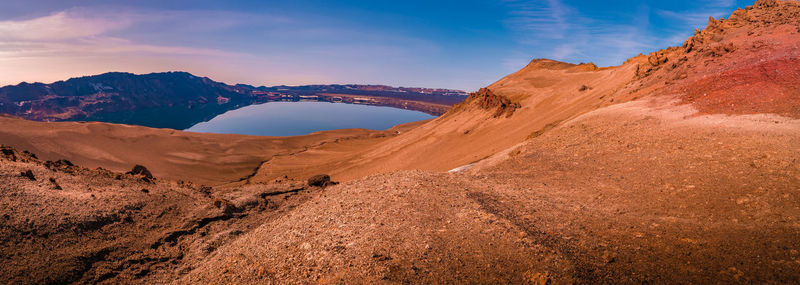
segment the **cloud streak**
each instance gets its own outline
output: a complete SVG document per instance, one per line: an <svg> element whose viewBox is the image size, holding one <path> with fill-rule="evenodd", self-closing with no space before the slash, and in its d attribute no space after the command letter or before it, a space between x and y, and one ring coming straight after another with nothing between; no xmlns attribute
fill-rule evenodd
<svg viewBox="0 0 800 285"><path fill-rule="evenodd" d="M132 17L128 14L118 14L113 18L88 16L76 11L61 11L47 16L19 21L0 21L0 58L74 56L86 56L107 53L123 55L140 54L185 55L210 56L234 56L238 54L219 50L178 46L166 46L137 43L127 39L109 35L113 32L123 30L135 24L137 17Z"/></svg>
<svg viewBox="0 0 800 285"><path fill-rule="evenodd" d="M584 62L594 61L601 65L614 65L622 63L624 59L635 55L652 45L656 39L645 32L649 24L649 8L644 5L627 23L609 22L595 19L582 14L578 9L569 6L559 0L538 1L510 0L504 3L511 9L510 17L505 23L507 27L515 33L517 41L535 57L545 57L563 61Z"/></svg>
<svg viewBox="0 0 800 285"><path fill-rule="evenodd" d="M54 41L76 39L100 35L110 31L123 28L130 25L130 21L123 19L113 21L109 19L83 17L66 11L62 11L47 16L25 20L17 21L0 21L0 40Z"/></svg>

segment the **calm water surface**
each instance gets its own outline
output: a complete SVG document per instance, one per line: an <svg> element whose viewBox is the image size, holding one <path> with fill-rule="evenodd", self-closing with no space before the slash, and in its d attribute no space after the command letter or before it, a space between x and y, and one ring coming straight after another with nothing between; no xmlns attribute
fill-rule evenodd
<svg viewBox="0 0 800 285"><path fill-rule="evenodd" d="M318 131L351 128L360 128L376 130L385 130L399 124L429 119L435 117L421 112L387 107L321 102L272 102L264 104L253 105L230 111L220 115L207 122L201 122L185 130L187 131L209 133L239 134L267 136L290 136L303 135Z"/></svg>

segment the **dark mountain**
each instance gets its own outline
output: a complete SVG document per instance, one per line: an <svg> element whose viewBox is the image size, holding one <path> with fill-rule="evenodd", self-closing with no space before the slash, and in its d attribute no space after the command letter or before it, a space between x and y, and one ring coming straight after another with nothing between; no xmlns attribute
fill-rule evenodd
<svg viewBox="0 0 800 285"><path fill-rule="evenodd" d="M259 87L242 84L232 86L184 72L153 73L141 75L116 72L70 79L49 84L37 83L25 83L0 88L0 112L38 121L97 121L179 129L184 129L230 110L252 104L283 100L312 100L383 105L415 109L436 115L440 114L449 106L461 101L466 97L466 92L442 89L402 88L374 85L323 85ZM365 96L372 99L350 97L346 95ZM407 104L410 100L417 104Z"/></svg>

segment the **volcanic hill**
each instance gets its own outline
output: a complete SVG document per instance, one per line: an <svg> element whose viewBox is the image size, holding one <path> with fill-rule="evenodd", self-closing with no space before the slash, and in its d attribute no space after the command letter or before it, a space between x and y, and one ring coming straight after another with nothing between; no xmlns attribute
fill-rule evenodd
<svg viewBox="0 0 800 285"><path fill-rule="evenodd" d="M2 148L0 199L4 213L0 218L1 278L12 283L175 283L180 284L351 283L800 283L800 50L800 2L761 0L726 19L709 19L709 25L678 46L631 58L620 66L602 67L541 59L475 93L437 119L398 126L389 131L342 130L292 138L205 135L103 123L35 122L0 116L0 142L11 146ZM323 173L342 183L323 187L307 185L306 178ZM138 164L146 166L154 178L137 171L124 173Z"/></svg>

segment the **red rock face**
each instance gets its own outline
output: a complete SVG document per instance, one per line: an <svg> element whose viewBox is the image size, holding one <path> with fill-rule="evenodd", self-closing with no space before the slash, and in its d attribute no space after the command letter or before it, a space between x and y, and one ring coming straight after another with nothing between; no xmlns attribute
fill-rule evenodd
<svg viewBox="0 0 800 285"><path fill-rule="evenodd" d="M652 94L678 94L683 103L692 105L704 114L747 114L770 113L800 119L800 2L763 0L745 9L738 9L727 19L710 19L707 27L703 30L696 30L695 35L686 40L682 48L670 48L651 53L648 57L642 57L631 59L638 62L635 82L641 86L666 86Z"/></svg>
<svg viewBox="0 0 800 285"><path fill-rule="evenodd" d="M691 103L703 113L749 114L758 113L773 113L800 119L800 58L783 58L735 68L697 81L689 85L687 92L682 98L683 102Z"/></svg>

